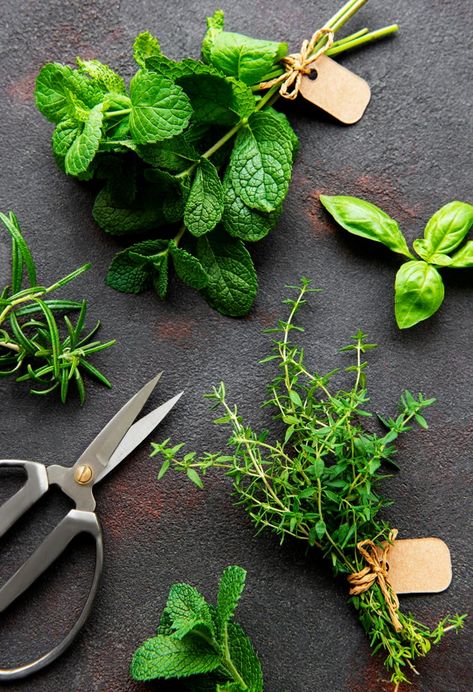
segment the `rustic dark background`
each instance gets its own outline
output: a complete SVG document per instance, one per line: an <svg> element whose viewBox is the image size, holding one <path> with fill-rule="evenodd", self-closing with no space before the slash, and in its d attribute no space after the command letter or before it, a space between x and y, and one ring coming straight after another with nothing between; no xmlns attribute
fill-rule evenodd
<svg viewBox="0 0 473 692"><path fill-rule="evenodd" d="M215 314L195 292L173 282L167 304L150 294L135 298L104 287L103 277L117 246L92 222L92 190L57 171L50 150L51 127L35 109L32 93L37 70L48 60L72 62L76 56L97 57L127 75L132 73L131 44L138 31L147 29L160 37L164 51L174 58L197 56L206 18L215 8L214 1L48 0L44 2L3 0L0 11L0 171L1 209L15 209L46 282L90 260L94 268L69 289L69 295L89 298L91 317L103 320L102 337L116 337L117 347L99 359L115 386L111 392L91 384L85 408L31 397L23 386L1 381L0 456L70 464L121 404L158 369L166 370L154 403L185 387L186 395L158 434L188 440L191 449L219 449L224 443L224 431L214 429L202 393L224 377L230 394L250 420L265 420L258 408L270 370L256 364L268 351L270 341L260 331L277 320L284 285L306 274L325 290L303 316L308 361L323 370L336 364L336 351L359 326L382 346L371 357L371 391L374 408L388 414L405 386L439 399L429 414L431 431L416 431L402 441L399 456L402 471L385 489L395 501L388 517L404 536L438 535L448 542L453 558L454 582L444 594L403 598L403 606L431 625L445 613L472 609L472 532L471 505L473 436L472 271L445 272L446 302L437 316L405 333L398 332L393 317L393 279L399 261L389 252L339 231L321 210L317 194L354 194L374 201L399 220L409 241L420 234L428 217L446 201L473 199L471 156L471 4L466 0L371 1L350 24L351 30L400 22L399 36L343 57L342 63L370 81L373 97L363 120L354 127L342 127L300 102L286 108L302 142L283 216L275 233L253 249L261 285L256 304L248 319L234 320ZM248 568L248 586L238 614L261 654L267 692L371 691L389 689L380 660L371 657L367 641L346 601L346 584L333 582L328 567L298 545L280 545L269 535L257 536L241 511L233 507L227 481L211 476L203 493L172 474L159 483L145 443L96 493L106 541L106 569L92 616L74 646L54 666L9 690L145 691L128 679L131 652L152 632L172 582L187 579L213 598L219 573L230 563ZM77 543L20 604L1 617L1 666L30 660L61 638L83 604L92 569L92 548L86 540ZM339 1L223 1L228 28L262 37L287 39L293 48L336 11ZM466 692L473 687L473 627L469 623L461 636L450 635L419 666L413 689L425 692ZM2 545L0 577L3 581L67 508L61 496L42 503ZM0 238L0 279L6 281L9 245L5 233ZM22 479L7 479L0 484L0 500L8 496Z"/></svg>

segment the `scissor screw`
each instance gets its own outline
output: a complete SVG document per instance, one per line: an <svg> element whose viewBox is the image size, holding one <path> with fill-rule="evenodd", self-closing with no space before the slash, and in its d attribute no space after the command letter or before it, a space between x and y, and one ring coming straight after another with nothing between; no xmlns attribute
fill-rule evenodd
<svg viewBox="0 0 473 692"><path fill-rule="evenodd" d="M74 473L74 480L79 484L84 485L90 482L93 476L93 470L89 465L85 464L80 464L76 469Z"/></svg>

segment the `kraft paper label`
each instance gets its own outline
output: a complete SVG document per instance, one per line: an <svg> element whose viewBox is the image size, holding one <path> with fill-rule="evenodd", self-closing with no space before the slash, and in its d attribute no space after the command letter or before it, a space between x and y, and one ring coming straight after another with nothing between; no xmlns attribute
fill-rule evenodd
<svg viewBox="0 0 473 692"><path fill-rule="evenodd" d="M361 119L370 100L371 95L370 88L367 82L326 55L322 55L308 67L312 72L302 77L299 93L307 100L331 115L338 120L345 124L352 124Z"/></svg>
<svg viewBox="0 0 473 692"><path fill-rule="evenodd" d="M388 566L388 579L393 589L398 595L412 593L436 593L447 589L452 579L452 570L450 552L445 542L435 537L425 537L427 538L398 539L390 546L387 560ZM382 550L378 549L381 556Z"/></svg>

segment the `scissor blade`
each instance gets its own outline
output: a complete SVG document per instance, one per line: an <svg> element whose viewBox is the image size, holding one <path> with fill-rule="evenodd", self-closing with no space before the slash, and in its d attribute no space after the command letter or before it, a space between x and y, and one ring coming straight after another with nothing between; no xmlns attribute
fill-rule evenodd
<svg viewBox="0 0 473 692"><path fill-rule="evenodd" d="M145 440L148 436L168 414L182 396L183 392L179 393L133 424L126 434L113 454L108 464L99 474L95 482L99 482L111 471L118 465L140 444Z"/></svg>
<svg viewBox="0 0 473 692"><path fill-rule="evenodd" d="M101 431L83 453L75 464L75 467L81 464L87 464L92 467L95 476L101 472L102 468L107 466L113 454L136 418L144 406L159 380L162 373L159 374L142 387L117 413Z"/></svg>

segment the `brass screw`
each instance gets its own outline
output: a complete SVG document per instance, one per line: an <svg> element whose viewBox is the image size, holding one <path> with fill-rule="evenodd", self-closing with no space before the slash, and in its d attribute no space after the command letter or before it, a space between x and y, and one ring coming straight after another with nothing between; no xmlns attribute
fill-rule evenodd
<svg viewBox="0 0 473 692"><path fill-rule="evenodd" d="M89 465L85 464L80 464L76 469L74 473L74 479L77 483L81 485L85 485L89 483L93 476L93 470Z"/></svg>

